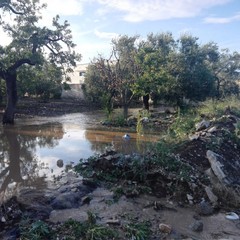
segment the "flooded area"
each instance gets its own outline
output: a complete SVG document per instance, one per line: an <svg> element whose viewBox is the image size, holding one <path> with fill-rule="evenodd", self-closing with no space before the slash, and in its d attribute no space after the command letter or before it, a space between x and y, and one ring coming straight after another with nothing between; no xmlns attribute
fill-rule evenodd
<svg viewBox="0 0 240 240"><path fill-rule="evenodd" d="M59 117L52 117L50 118L40 117L28 119L21 119L17 120L14 126L0 126L0 195L2 199L15 194L19 186L23 186L31 188L45 188L47 184L47 180L52 180L63 172L67 168L77 164L81 158L87 158L91 156L102 152L108 147L113 147L118 151L128 154L136 152L142 153L151 142L156 142L159 136L149 135L140 136L133 132L129 133L130 140L122 139L125 132L96 129L97 125L103 116L99 114L94 113L78 114L70 114Z"/></svg>

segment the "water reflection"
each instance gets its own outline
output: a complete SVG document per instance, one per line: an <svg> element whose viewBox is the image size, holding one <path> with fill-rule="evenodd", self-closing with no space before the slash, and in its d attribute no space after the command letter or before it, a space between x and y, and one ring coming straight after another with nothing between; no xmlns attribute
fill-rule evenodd
<svg viewBox="0 0 240 240"><path fill-rule="evenodd" d="M126 133L122 132L115 132L89 129L89 119L95 120L90 116L80 115L69 115L55 119L39 119L11 126L0 126L0 202L10 196L15 195L20 188L28 188L45 189L47 186L47 180L52 179L63 172L67 166L77 164L81 158L88 158L94 154L103 152L106 147L112 146L118 151L124 153L143 152L146 148L147 142L154 142L158 139L157 136L139 136L135 133L130 133L131 139L125 142L122 136Z"/></svg>
<svg viewBox="0 0 240 240"><path fill-rule="evenodd" d="M0 139L0 203L9 197L16 194L20 187L27 187L46 188L45 176L40 176L39 173L41 169L45 168L44 164L39 164L38 158L35 155L37 146L46 147L53 147L58 144L58 140L62 138L63 134L62 124L54 124L54 126L50 125L35 126L33 131L28 127L2 126L0 134L1 138Z"/></svg>

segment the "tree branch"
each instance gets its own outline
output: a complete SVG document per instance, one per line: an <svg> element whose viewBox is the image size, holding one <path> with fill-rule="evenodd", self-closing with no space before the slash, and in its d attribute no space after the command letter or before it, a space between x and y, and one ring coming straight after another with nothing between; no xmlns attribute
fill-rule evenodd
<svg viewBox="0 0 240 240"><path fill-rule="evenodd" d="M6 3L1 3L0 6L0 8L6 7L7 8L11 10L9 11L11 11L15 14L22 15L25 13L23 12L19 12L13 8L10 4Z"/></svg>
<svg viewBox="0 0 240 240"><path fill-rule="evenodd" d="M35 65L35 63L34 63L29 59L21 59L17 61L12 65L12 66L7 69L10 71L14 71L22 65L24 64Z"/></svg>

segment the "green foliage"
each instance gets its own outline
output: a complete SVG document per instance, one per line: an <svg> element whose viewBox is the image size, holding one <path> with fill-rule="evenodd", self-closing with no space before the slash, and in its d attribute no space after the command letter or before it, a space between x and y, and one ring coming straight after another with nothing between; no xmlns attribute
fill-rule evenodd
<svg viewBox="0 0 240 240"><path fill-rule="evenodd" d="M178 179L182 181L187 181L190 179L191 169L189 166L184 163L173 153L176 148L180 146L174 142L172 143L162 140L157 143L155 148L153 158L152 156L152 161L154 164L154 168L158 169L158 167L160 167L164 169L167 173L171 172L176 174L177 178Z"/></svg>
<svg viewBox="0 0 240 240"><path fill-rule="evenodd" d="M96 225L95 224L92 228L88 229L87 233L86 234L86 240L102 240L117 239L118 235L118 233L110 228L108 227Z"/></svg>
<svg viewBox="0 0 240 240"><path fill-rule="evenodd" d="M236 126L235 133L238 138L240 138L240 121L237 121Z"/></svg>
<svg viewBox="0 0 240 240"><path fill-rule="evenodd" d="M114 230L109 227L107 227L100 225L95 224L95 221L91 221L93 220L92 218L94 214L88 212L88 217L89 215L91 219L87 221L83 222L79 222L75 220L71 219L70 219L63 224L63 225L59 227L58 232L59 233L64 236L64 239L73 240L83 239L90 240L102 240L117 239L118 235L117 231Z"/></svg>
<svg viewBox="0 0 240 240"><path fill-rule="evenodd" d="M29 240L29 239L33 240L52 239L51 236L52 236L51 233L50 227L44 222L40 220L33 222L26 218L27 219L23 219L20 223L20 229L21 239L24 240Z"/></svg>
<svg viewBox="0 0 240 240"><path fill-rule="evenodd" d="M148 222L140 222L136 223L132 222L128 224L127 223L124 227L124 232L125 230L126 234L127 239L132 240L148 240L151 234L150 227L150 223Z"/></svg>
<svg viewBox="0 0 240 240"><path fill-rule="evenodd" d="M46 101L50 99L51 98L56 98L60 96L61 96L62 74L62 69L58 67L54 64L50 64L47 62L42 66L33 67L27 66L23 66L20 70L18 76L18 80L19 86L18 91L20 96L24 96L26 94L33 97L38 97L42 100Z"/></svg>
<svg viewBox="0 0 240 240"><path fill-rule="evenodd" d="M178 108L178 114L173 123L169 126L168 131L168 135L169 133L170 137L180 140L185 140L190 133L195 130L195 123L199 120L199 116L198 118L197 115L194 110L188 110L182 113L180 108Z"/></svg>
<svg viewBox="0 0 240 240"><path fill-rule="evenodd" d="M228 96L228 97L217 100L215 99L210 99L202 103L200 107L197 110L197 112L201 115L205 116L209 118L218 117L222 117L222 115L227 114L229 114L230 111L238 116L240 115L240 101L238 97L234 96Z"/></svg>
<svg viewBox="0 0 240 240"><path fill-rule="evenodd" d="M114 110L113 105L112 98L110 94L106 93L102 95L101 100L102 105L105 112L106 112L107 118L111 120L112 114Z"/></svg>
<svg viewBox="0 0 240 240"><path fill-rule="evenodd" d="M122 127L126 125L126 123L125 119L123 115L119 115L115 116L114 120L115 126L117 126Z"/></svg>
<svg viewBox="0 0 240 240"><path fill-rule="evenodd" d="M144 129L143 122L142 123L143 118L149 118L150 116L150 114L148 110L141 110L140 112L139 110L137 117L137 121L136 132L140 135L144 133Z"/></svg>

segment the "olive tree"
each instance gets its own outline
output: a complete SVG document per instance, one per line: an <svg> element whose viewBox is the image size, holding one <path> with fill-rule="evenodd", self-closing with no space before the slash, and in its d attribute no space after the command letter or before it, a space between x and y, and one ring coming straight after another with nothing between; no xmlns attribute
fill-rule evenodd
<svg viewBox="0 0 240 240"><path fill-rule="evenodd" d="M60 19L58 15L53 19L51 28L43 27L39 26L38 22L41 17L41 10L47 6L39 4L39 0L29 0L7 1L2 1L3 4L0 10L5 11L11 10L9 14L13 13L14 21L10 23L1 18L1 26L6 33L11 37L11 41L9 45L4 47L0 45L0 57L1 61L0 68L0 77L6 82L7 100L7 105L3 117L3 124L14 124L14 113L17 101L17 79L18 69L25 64L34 66L43 64L45 59L51 63L55 63L57 65L62 66L62 70L76 65L76 60L80 60L80 55L75 53L74 49L75 45L73 42L69 23L66 21L60 24Z"/></svg>
<svg viewBox="0 0 240 240"><path fill-rule="evenodd" d="M94 59L88 68L87 73L85 77L85 81L86 87L85 91L89 97L90 97L94 100L101 98L101 101L109 115L113 109L113 100L123 107L123 115L125 119L128 114L128 109L132 99L135 93L131 90L135 81L135 76L136 68L135 57L137 49L137 45L136 43L138 36L131 37L125 36L121 36L118 38L112 40L112 50L111 55L107 59L102 56L101 55Z"/></svg>

